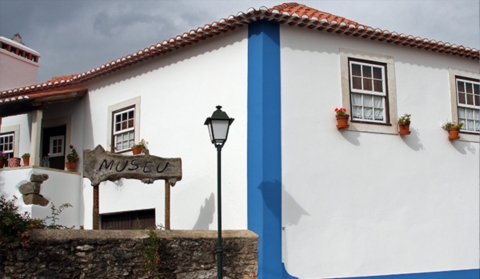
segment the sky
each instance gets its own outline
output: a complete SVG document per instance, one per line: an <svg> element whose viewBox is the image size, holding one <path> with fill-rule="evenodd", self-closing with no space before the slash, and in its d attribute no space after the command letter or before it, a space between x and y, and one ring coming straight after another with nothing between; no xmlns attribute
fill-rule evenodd
<svg viewBox="0 0 480 279"><path fill-rule="evenodd" d="M269 8L290 1L286 0L245 0L217 1L198 0L194 1L174 0L9 0L0 0L0 36L11 38L18 32L22 37L23 43L41 54L37 82L48 81L51 77L84 72L103 64L188 31L241 12L245 12L251 7L257 9L264 6ZM341 16L372 27L480 49L479 12L479 0L299 0L298 2L319 10Z"/></svg>

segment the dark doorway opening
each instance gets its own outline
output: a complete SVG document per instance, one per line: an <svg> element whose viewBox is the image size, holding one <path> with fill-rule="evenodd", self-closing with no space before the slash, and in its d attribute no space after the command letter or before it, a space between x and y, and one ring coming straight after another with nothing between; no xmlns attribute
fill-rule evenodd
<svg viewBox="0 0 480 279"><path fill-rule="evenodd" d="M141 229L146 229L155 226L155 209L149 209L145 210L131 211L117 213L101 214L101 229L106 230L118 230Z"/></svg>
<svg viewBox="0 0 480 279"><path fill-rule="evenodd" d="M43 131L42 142L43 140L42 149L42 153L41 166L48 167L63 170L65 169L65 165L66 145L65 141L66 137L66 125L48 128L44 128Z"/></svg>

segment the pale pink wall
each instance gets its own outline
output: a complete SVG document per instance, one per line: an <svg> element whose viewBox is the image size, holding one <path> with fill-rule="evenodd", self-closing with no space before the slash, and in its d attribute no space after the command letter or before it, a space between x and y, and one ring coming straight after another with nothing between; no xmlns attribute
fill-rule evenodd
<svg viewBox="0 0 480 279"><path fill-rule="evenodd" d="M29 85L36 84L36 81L39 64L0 48L0 90L9 89Z"/></svg>

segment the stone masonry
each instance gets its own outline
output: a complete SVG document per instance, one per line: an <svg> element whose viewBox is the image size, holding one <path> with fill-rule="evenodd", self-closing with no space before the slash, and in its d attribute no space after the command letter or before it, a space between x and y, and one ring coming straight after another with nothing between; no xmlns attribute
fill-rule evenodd
<svg viewBox="0 0 480 279"><path fill-rule="evenodd" d="M154 278L145 267L145 241L148 237L148 231L144 230L119 231L107 230L37 230L32 233L32 245L28 248L24 248L7 243L0 243L0 278L35 278L39 279L56 278ZM203 279L216 278L216 257L217 231L172 231L156 230L156 235L160 241L158 270L160 274L157 278L174 279ZM224 258L223 263L225 279L245 279L256 278L258 263L258 237L254 232L246 231L223 231Z"/></svg>

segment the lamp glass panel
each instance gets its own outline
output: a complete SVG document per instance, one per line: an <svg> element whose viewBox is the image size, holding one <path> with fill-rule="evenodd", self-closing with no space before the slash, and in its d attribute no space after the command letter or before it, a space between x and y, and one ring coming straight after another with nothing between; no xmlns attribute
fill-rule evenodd
<svg viewBox="0 0 480 279"><path fill-rule="evenodd" d="M213 133L212 128L212 124L211 122L207 125L208 127L208 129L210 137L211 142L214 143Z"/></svg>
<svg viewBox="0 0 480 279"><path fill-rule="evenodd" d="M229 125L229 119L224 119L220 120L216 119L212 119L211 124L213 130L213 134L214 140L217 143L222 143L226 141Z"/></svg>

